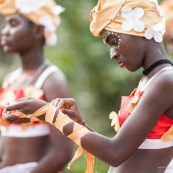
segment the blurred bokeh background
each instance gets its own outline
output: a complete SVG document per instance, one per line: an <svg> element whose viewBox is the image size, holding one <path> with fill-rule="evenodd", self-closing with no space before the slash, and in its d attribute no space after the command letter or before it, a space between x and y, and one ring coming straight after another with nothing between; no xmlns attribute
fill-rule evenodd
<svg viewBox="0 0 173 173"><path fill-rule="evenodd" d="M120 69L116 63L117 62L111 62L109 56L109 48L105 46L100 38L96 38L90 33L89 26L90 25L89 16L90 11L96 4L98 0L57 0L57 3L66 8L65 12L61 14L61 24L57 31L57 33L59 40L57 45L53 47L46 47L45 52L46 58L51 62L58 66L65 74L67 78L69 86L71 97L75 98L85 121L98 132L109 137L113 137L115 134L114 128L110 126L109 114L112 110L118 112L122 95L128 95L136 86L142 75L142 69L134 73L130 73L125 69ZM9 55L3 53L1 46L0 49L0 83L1 85L3 76L17 67L19 62L17 56L13 54ZM66 169L65 168L64 173L84 173L86 168L85 157L82 157L73 164L70 170ZM98 159L95 159L95 173L106 173L110 165L108 165ZM0 20L0 29L2 29L4 25L3 19L1 15Z"/></svg>

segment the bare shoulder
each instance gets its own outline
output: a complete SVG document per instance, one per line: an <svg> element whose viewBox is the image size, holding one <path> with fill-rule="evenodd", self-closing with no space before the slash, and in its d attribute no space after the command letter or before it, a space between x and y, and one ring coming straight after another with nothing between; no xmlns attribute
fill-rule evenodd
<svg viewBox="0 0 173 173"><path fill-rule="evenodd" d="M173 69L167 69L169 70L165 70L160 73L153 82L153 86L154 85L160 86L155 88L158 89L160 88L161 90L164 89L169 89L173 91Z"/></svg>
<svg viewBox="0 0 173 173"><path fill-rule="evenodd" d="M43 89L45 94L46 99L49 101L55 98L60 97L69 97L69 93L67 81L65 74L57 67L57 70L51 73L46 79L43 85Z"/></svg>
<svg viewBox="0 0 173 173"><path fill-rule="evenodd" d="M142 101L143 100L146 106L146 108L152 105L153 109L155 110L160 110L161 113L163 113L167 111L168 109L172 109L173 107L173 96L172 98L173 92L173 70L164 70L154 78L147 88L145 89ZM154 113L154 112L152 112L152 116ZM158 111L154 111L156 112ZM143 105L144 107L144 104Z"/></svg>

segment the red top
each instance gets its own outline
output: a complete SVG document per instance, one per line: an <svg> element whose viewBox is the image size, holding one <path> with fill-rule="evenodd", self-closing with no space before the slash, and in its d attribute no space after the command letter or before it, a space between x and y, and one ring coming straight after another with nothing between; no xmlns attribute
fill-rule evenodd
<svg viewBox="0 0 173 173"><path fill-rule="evenodd" d="M140 99L140 98L143 94L143 92L144 91L140 92L135 89L134 89L130 95L131 96L122 96L122 98L121 107L118 115L120 126L122 126L122 125L129 116L132 111L137 104ZM168 117L167 116L163 114L158 121L155 126L152 130L150 134L148 135L147 139L160 139L163 134L173 125L173 120Z"/></svg>
<svg viewBox="0 0 173 173"><path fill-rule="evenodd" d="M11 85L9 83L6 87L0 88L0 120L2 120L2 113L4 109L4 105L8 103L12 103L21 98L26 97L31 97L39 99L44 100L44 94L42 89L38 89L32 86L30 86L23 88L19 88L15 89L9 86ZM4 121L0 121L1 122L0 125L4 125L1 123ZM38 122L33 123L35 124L35 123L37 124Z"/></svg>

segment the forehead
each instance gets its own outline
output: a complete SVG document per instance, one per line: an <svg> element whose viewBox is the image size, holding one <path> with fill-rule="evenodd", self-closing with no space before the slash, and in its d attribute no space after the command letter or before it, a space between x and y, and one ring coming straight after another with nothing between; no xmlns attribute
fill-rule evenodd
<svg viewBox="0 0 173 173"><path fill-rule="evenodd" d="M19 22L29 23L29 20L23 16L19 14L12 14L14 15L9 15L5 17L5 21L8 22L13 21L11 20L21 21Z"/></svg>

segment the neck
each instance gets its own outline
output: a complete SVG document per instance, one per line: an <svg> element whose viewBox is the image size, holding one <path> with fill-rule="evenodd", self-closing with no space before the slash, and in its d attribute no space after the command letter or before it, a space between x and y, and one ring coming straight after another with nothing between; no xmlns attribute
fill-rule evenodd
<svg viewBox="0 0 173 173"><path fill-rule="evenodd" d="M157 67L163 64L171 64L173 66L172 62L170 60L166 59L162 59L157 61L151 65L146 69L142 72L145 76L147 75L153 70Z"/></svg>
<svg viewBox="0 0 173 173"><path fill-rule="evenodd" d="M27 52L22 53L18 54L20 55L21 64L23 71L33 71L37 69L44 61L43 52L43 50L38 48L33 48L33 49Z"/></svg>
<svg viewBox="0 0 173 173"><path fill-rule="evenodd" d="M162 45L164 44L159 43L155 43L155 41L147 41L146 51L143 63L143 67L144 71L151 66L151 65L160 60L167 60L169 59L166 51L164 46ZM152 70L151 73L147 73L150 75L151 75L158 71L157 70L162 68L163 67L168 66L168 64L166 63L162 65L162 62L158 67Z"/></svg>

